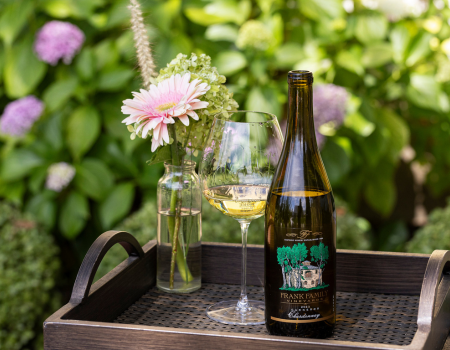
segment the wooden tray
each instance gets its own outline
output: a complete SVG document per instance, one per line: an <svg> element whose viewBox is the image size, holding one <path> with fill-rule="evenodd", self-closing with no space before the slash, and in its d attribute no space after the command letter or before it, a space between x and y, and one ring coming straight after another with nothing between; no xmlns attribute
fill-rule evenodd
<svg viewBox="0 0 450 350"><path fill-rule="evenodd" d="M163 293L155 289L156 263L156 241L151 241L142 248L129 233L109 230L98 238L87 253L77 277L70 302L48 318L44 324L44 346L46 350L97 349L238 349L277 350L302 348L310 350L327 349L353 350L372 349L390 349L423 350L442 349L450 329L450 251L436 251L431 255L338 250L337 259L337 324L333 337L323 340L270 336L263 326L232 326L220 324L207 319L204 309L218 300L235 299L239 296L240 270L240 245L203 243L202 248L202 289L186 296ZM249 245L247 274L250 298L263 300L263 247ZM129 258L90 287L96 271L104 255L115 243L120 243L129 254ZM445 344L445 349L450 348L450 341Z"/></svg>

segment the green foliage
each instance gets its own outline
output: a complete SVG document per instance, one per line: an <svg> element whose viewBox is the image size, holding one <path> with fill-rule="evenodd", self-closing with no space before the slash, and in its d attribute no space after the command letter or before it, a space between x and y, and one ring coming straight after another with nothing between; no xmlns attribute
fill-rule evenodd
<svg viewBox="0 0 450 350"><path fill-rule="evenodd" d="M449 10L438 11L434 5L421 17L388 22L379 12L365 9L358 3L352 13L345 13L340 0L256 1L174 1L150 0L142 4L159 69L180 54L189 55L193 50L200 63L202 52L212 57L212 66L218 66L218 73L227 75L227 86L241 107L276 113L282 119L286 100L286 72L291 69L311 69L317 84L332 83L346 87L352 96L347 119L340 129L330 131L322 152L334 191L356 210L362 199L382 215L389 216L397 200L394 176L402 147L411 142L418 161L429 162L428 154L434 154L434 164L426 183L436 195L447 190L450 160L441 144L448 139L448 121L450 81L445 73L450 61L438 46L450 33ZM13 142L1 137L0 196L32 209L37 202L49 203L44 194L45 172L50 164L63 160L76 166L76 178L63 193L52 195L53 209L48 203L42 221L55 227L62 212L67 195L74 191L84 197L90 215L78 215L79 220L71 220L64 231L74 238L89 224L100 230L106 225L113 225L130 211L124 209L116 215L108 215L103 208L101 220L93 220L112 188L118 184L133 183L145 198L154 189L162 167L149 171L144 163L151 157L149 140L129 140L129 134L122 125L121 102L139 88L138 72L134 69L132 33L128 30L129 14L125 9L127 1L43 1L23 0L2 5L0 21L1 54L1 103L32 93L45 101L47 110L29 136ZM53 68L38 60L33 52L32 45L37 30L51 18L74 22L84 31L86 40L81 51L67 67L63 62ZM190 63L185 67L213 85L225 79L217 74L203 76L201 70L202 64L196 66L183 55L174 61ZM426 16L440 19L441 31L430 32L424 24ZM175 72L174 63L164 70L161 79ZM208 117L201 115L201 123L209 121L215 109L210 105ZM208 93L228 98L225 89ZM192 130L199 140L208 133Z"/></svg>
<svg viewBox="0 0 450 350"><path fill-rule="evenodd" d="M0 348L11 350L20 349L41 333L42 323L47 315L58 306L58 297L54 289L60 265L58 255L59 251L55 244L51 235L46 230L42 229L30 215L23 215L13 206L4 202L0 202L0 284L1 288L0 299ZM42 338L36 344L38 348L42 348Z"/></svg>
<svg viewBox="0 0 450 350"><path fill-rule="evenodd" d="M144 162L150 158L150 145L144 146L141 142L129 140L129 134L121 123L124 118L120 110L122 101L139 88L138 73L135 68L132 34L129 30L129 14L124 0L106 1L43 1L21 0L0 5L0 104L1 110L11 100L32 94L44 101L45 111L28 135L22 138L0 137L0 198L12 201L34 215L48 229L69 239L75 239L84 231L86 240L90 242L96 237L86 237L87 231L96 232L111 228L130 213L137 189L142 197L150 196L161 173L161 165L149 170ZM33 45L37 32L44 24L53 19L73 22L84 32L86 39L81 49L69 66L61 62L54 67L39 60L34 52ZM45 181L49 165L59 162L66 162L76 167L76 174L69 186L59 193L45 189Z"/></svg>
<svg viewBox="0 0 450 350"><path fill-rule="evenodd" d="M445 208L438 208L433 210L429 216L429 220L427 224L416 232L412 239L406 244L406 252L430 254L435 250L439 249L450 250L450 200Z"/></svg>
<svg viewBox="0 0 450 350"><path fill-rule="evenodd" d="M338 249L367 250L373 249L373 241L370 224L367 220L352 213L342 200L336 199L337 223L337 232L336 245Z"/></svg>

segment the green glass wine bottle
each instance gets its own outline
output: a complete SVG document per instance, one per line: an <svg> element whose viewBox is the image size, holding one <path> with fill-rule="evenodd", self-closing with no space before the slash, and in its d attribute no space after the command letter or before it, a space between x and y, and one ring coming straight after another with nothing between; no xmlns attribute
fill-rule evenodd
<svg viewBox="0 0 450 350"><path fill-rule="evenodd" d="M336 218L334 202L331 187L319 151L316 140L313 116L312 92L313 74L308 71L290 71L288 75L289 92L288 101L288 117L285 140L280 158L271 186L267 202L265 220L265 316L266 326L270 334L310 338L325 338L332 335L336 319Z"/></svg>

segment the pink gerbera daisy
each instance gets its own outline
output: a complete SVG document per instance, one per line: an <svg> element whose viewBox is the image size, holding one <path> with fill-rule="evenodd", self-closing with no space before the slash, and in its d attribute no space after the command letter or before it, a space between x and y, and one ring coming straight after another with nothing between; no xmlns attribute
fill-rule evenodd
<svg viewBox="0 0 450 350"><path fill-rule="evenodd" d="M189 72L182 76L180 74L174 75L156 85L151 85L149 91L141 89L139 93L133 92L134 99L123 100L122 113L130 115L122 121L127 125L135 123L139 123L135 133L142 131L142 137L145 138L152 129L152 145L151 149L153 153L159 146L169 142L169 137L167 124L175 123L174 117L178 118L184 125L189 126L189 116L195 120L200 119L194 110L205 108L209 102L201 101L197 98L205 94L210 88L206 83L202 83L198 78L190 82L191 76Z"/></svg>

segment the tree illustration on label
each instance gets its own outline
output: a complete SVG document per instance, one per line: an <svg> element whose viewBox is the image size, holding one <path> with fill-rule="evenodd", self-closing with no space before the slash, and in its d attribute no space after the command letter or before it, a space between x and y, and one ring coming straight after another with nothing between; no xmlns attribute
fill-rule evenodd
<svg viewBox="0 0 450 350"><path fill-rule="evenodd" d="M286 248L287 247L279 247L277 250L277 260L279 265L281 266L283 279L283 284L282 288L285 288L287 284L286 277L286 273L287 257L285 252Z"/></svg>
<svg viewBox="0 0 450 350"><path fill-rule="evenodd" d="M326 246L321 242L320 244L312 247L310 252L311 256L311 261L316 262L319 268L319 284L322 285L323 283L322 278L322 274L328 259L329 259L329 255L328 246Z"/></svg>
<svg viewBox="0 0 450 350"><path fill-rule="evenodd" d="M293 263L293 273L292 271L293 277L293 287L297 288L297 289L302 287L302 279L304 280L301 272L302 266L303 268L302 262L306 260L308 254L308 250L304 242L303 244L298 244L293 246L290 253L291 259Z"/></svg>
<svg viewBox="0 0 450 350"><path fill-rule="evenodd" d="M321 289L329 286L322 283L322 273L325 265L329 257L328 247L323 245L323 243L311 247L310 253L312 262L316 262L317 266L311 265L310 261L306 260L308 255L308 249L304 243L298 243L291 247L281 247L277 248L277 260L282 270L283 284L280 290L299 291L305 291L313 289Z"/></svg>

